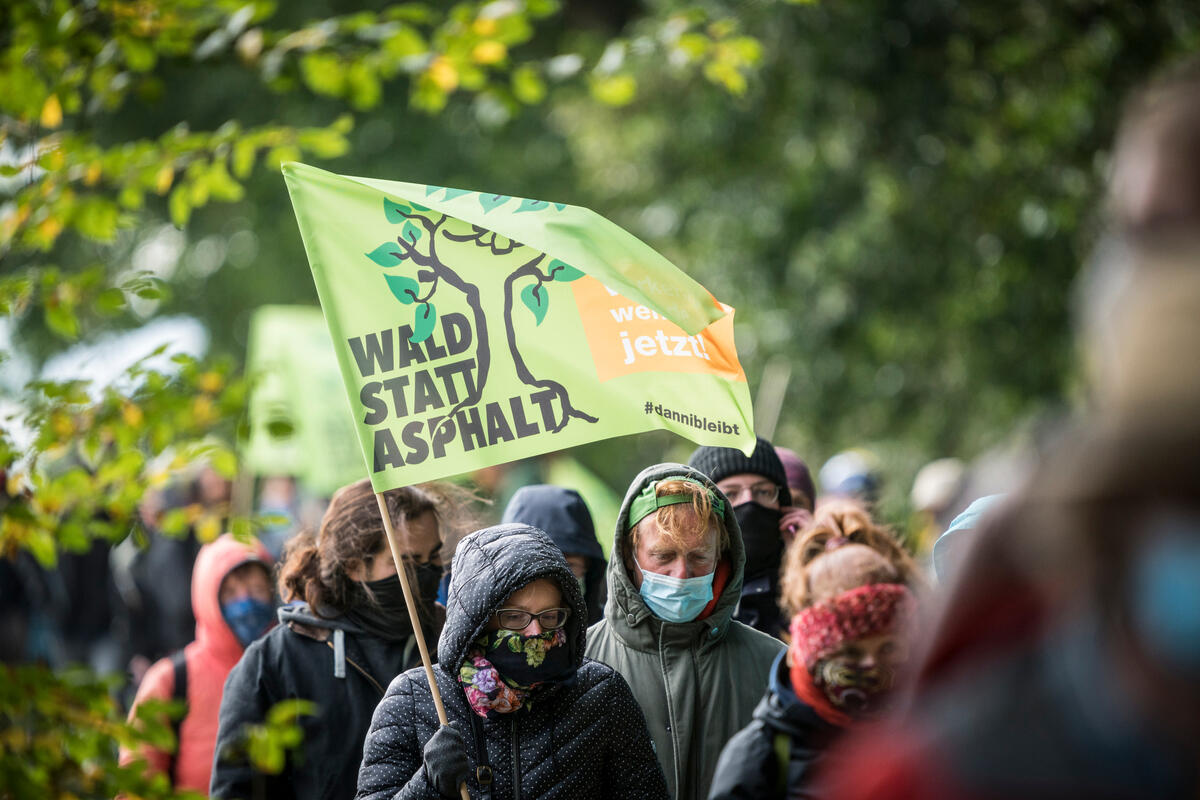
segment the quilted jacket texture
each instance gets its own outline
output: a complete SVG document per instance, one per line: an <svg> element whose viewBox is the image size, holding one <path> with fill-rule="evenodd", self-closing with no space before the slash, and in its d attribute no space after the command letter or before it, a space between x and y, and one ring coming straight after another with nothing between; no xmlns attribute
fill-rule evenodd
<svg viewBox="0 0 1200 800"><path fill-rule="evenodd" d="M453 563L446 622L438 644L438 663L433 669L450 722L465 738L470 770L467 786L472 798L571 798L667 798L666 786L642 714L623 678L609 667L584 657L586 612L580 589L562 554L544 532L526 525L508 524L477 531L460 542ZM572 613L567 623L568 645L578 667L574 679L535 690L528 705L515 712L481 718L470 709L455 674L492 615L512 592L540 577L556 581ZM424 669L416 668L397 676L376 710L366 741L356 797L373 800L441 797L423 771L422 749L439 725ZM478 768L485 761L491 769L492 783L480 783Z"/></svg>

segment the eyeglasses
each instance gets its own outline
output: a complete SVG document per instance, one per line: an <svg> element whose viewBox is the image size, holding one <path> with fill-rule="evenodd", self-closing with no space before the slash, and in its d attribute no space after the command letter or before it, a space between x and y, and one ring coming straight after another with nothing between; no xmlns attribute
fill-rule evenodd
<svg viewBox="0 0 1200 800"><path fill-rule="evenodd" d="M740 484L723 485L718 483L717 488L728 497L731 503L735 505L748 493L751 500L762 505L766 505L777 502L779 495L779 487L771 483L762 482L748 486Z"/></svg>
<svg viewBox="0 0 1200 800"><path fill-rule="evenodd" d="M562 627L570 616L571 610L567 608L553 608L536 614L518 609L499 609L496 613L501 627L508 630L516 631L525 630L536 616L541 627L546 630L552 630Z"/></svg>

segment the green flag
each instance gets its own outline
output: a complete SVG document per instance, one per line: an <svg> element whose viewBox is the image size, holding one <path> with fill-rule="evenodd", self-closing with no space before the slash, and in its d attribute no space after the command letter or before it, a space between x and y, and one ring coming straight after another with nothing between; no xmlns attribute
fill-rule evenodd
<svg viewBox="0 0 1200 800"><path fill-rule="evenodd" d="M737 447L750 454L754 445L749 392L733 342L733 311L637 238L590 210L561 204L433 186L341 176L291 162L283 169L373 485L377 492L604 439L662 427L702 444Z"/></svg>
<svg viewBox="0 0 1200 800"><path fill-rule="evenodd" d="M244 459L247 470L258 476L291 475L314 494L329 496L338 488L362 477L361 459L335 353L321 311L313 306L269 306L258 308L251 319L247 355L247 371L255 381L249 404L250 431L244 446Z"/></svg>

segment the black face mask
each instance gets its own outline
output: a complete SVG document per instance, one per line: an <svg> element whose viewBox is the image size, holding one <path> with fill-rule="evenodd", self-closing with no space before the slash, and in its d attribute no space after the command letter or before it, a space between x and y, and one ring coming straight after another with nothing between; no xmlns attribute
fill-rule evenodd
<svg viewBox="0 0 1200 800"><path fill-rule="evenodd" d="M355 601L345 613L346 617L368 633L379 638L393 641L405 638L411 634L412 628L400 581L396 574L386 578L365 583L374 599L363 589L356 587ZM413 565L416 580L414 588L419 606L418 611L423 622L430 618L430 609L435 601L442 574L442 567L431 563Z"/></svg>
<svg viewBox="0 0 1200 800"><path fill-rule="evenodd" d="M746 578L758 577L765 574L778 572L781 564L784 545L778 526L782 515L780 510L767 508L752 501L734 507L733 511L739 525L746 554L746 562L744 572Z"/></svg>

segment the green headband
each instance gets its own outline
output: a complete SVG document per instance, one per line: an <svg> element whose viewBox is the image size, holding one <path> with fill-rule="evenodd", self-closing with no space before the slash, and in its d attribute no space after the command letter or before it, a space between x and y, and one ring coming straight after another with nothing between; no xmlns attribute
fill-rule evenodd
<svg viewBox="0 0 1200 800"><path fill-rule="evenodd" d="M699 480L685 476L672 476L648 483L631 502L627 530L631 530L644 518L658 509L666 506L691 502L694 495L686 493L657 495L658 484L668 481L683 481L698 486L706 492L714 509L719 516L724 516L724 503L715 493Z"/></svg>

